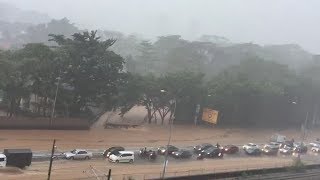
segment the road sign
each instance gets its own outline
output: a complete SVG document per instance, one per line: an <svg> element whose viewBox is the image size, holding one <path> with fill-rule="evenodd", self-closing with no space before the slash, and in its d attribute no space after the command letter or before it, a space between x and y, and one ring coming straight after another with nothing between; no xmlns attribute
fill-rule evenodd
<svg viewBox="0 0 320 180"><path fill-rule="evenodd" d="M218 111L212 109L206 108L203 109L202 120L213 124L217 124L218 116Z"/></svg>

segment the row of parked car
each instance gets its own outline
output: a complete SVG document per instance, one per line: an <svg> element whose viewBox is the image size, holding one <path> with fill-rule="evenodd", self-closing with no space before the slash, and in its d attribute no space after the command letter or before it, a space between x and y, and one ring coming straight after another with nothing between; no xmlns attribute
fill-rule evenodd
<svg viewBox="0 0 320 180"><path fill-rule="evenodd" d="M222 147L219 145L214 145L207 143L206 143L195 146L193 149L193 153L191 150L184 149L180 149L172 145L159 147L157 150L153 150L145 148L141 148L138 154L139 157L152 161L156 159L158 155L167 155L177 159L186 159L190 158L195 154L197 157L197 159L212 158L222 158L225 153L230 154L239 152L239 148L233 145L229 145ZM125 147L111 147L103 152L103 156L111 162L130 162L130 163L134 162L134 151L125 151Z"/></svg>
<svg viewBox="0 0 320 180"><path fill-rule="evenodd" d="M197 159L212 158L223 158L224 154L235 154L240 152L239 147L235 145L231 145L221 146L218 144L214 145L209 143L204 143L193 147L193 150L181 149L172 145L166 146L162 146L154 150L149 149L145 148L141 148L138 153L138 157L152 161L156 160L158 155L168 155L174 158L179 159L188 159L195 155ZM243 151L248 155L277 155L278 153L286 155L291 155L295 153L305 153L309 150L306 144L300 142L296 143L292 141L285 141L281 143L275 142L271 142L264 145L260 147L259 145L253 143L249 143L242 146ZM126 162L133 163L135 159L135 151L127 151L124 147L118 146L104 150L105 151L101 154L111 162ZM69 152L63 153L64 157L67 159L89 159L93 157L92 153L87 151L83 149L76 149ZM320 141L316 141L309 144L312 152L320 152Z"/></svg>
<svg viewBox="0 0 320 180"><path fill-rule="evenodd" d="M256 144L252 143L247 144L243 146L243 150L249 155L259 155L263 154L268 155L276 155L279 153L285 155L291 155L295 153L305 153L309 150L308 149L307 145L301 142L295 143L292 141L285 141L281 143L273 142L266 144L261 148ZM314 151L314 148L316 148L316 146L312 146L312 151ZM319 148L320 146L320 145L318 146Z"/></svg>

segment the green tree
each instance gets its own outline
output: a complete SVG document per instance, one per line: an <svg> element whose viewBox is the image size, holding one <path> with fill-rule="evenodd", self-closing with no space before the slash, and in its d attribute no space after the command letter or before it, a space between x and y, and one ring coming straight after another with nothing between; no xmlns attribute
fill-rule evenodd
<svg viewBox="0 0 320 180"><path fill-rule="evenodd" d="M48 109L52 106L52 102L54 98L55 94L56 85L57 79L59 76L59 69L61 68L61 64L57 58L56 53L47 46L43 44L39 43L34 43L28 44L21 50L22 55L25 60L24 66L28 71L30 78L31 83L30 88L31 92L35 95L36 99L33 105L37 108L37 113L44 116L48 116Z"/></svg>
<svg viewBox="0 0 320 180"><path fill-rule="evenodd" d="M119 84L121 84L125 75L123 68L124 62L123 58L109 49L116 41L110 39L102 41L96 35L96 31L90 31L92 32L76 33L70 38L66 38L61 35L49 35L53 38L51 40L58 43L59 57L62 61L63 67L60 72L63 72L62 82L64 83L64 87L70 87L72 90L72 96L69 109L72 116L78 116L81 112L86 111L91 107L96 107L103 105L105 109L110 109L116 104L115 101L118 94L118 90Z"/></svg>
<svg viewBox="0 0 320 180"><path fill-rule="evenodd" d="M22 98L29 96L30 92L30 77L28 73L29 71L25 68L23 59L21 56L21 51L8 51L0 54L0 78L1 84L0 82L0 87L3 91L5 96L5 102L7 105L8 113L10 117L15 114L16 114L19 109L19 106Z"/></svg>
<svg viewBox="0 0 320 180"><path fill-rule="evenodd" d="M292 105L291 103L294 93L292 93L300 84L299 80L293 72L289 70L287 66L268 61L256 59L251 60L243 61L240 65L234 66L227 69L214 78L209 82L208 91L212 96L207 98L207 105L220 111L220 116L221 124L252 125L266 125L287 124L290 120L292 124L298 119L293 119L288 115L292 114Z"/></svg>

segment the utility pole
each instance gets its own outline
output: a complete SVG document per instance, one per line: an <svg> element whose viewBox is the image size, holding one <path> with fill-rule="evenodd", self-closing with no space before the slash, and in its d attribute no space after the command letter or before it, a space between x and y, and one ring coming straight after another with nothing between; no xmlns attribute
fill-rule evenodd
<svg viewBox="0 0 320 180"><path fill-rule="evenodd" d="M111 180L111 169L109 169L107 180Z"/></svg>
<svg viewBox="0 0 320 180"><path fill-rule="evenodd" d="M56 140L54 139L51 153L50 160L49 168L48 172L48 176L47 180L50 180L51 175L51 171L52 167L53 159L55 149L56 145L55 147Z"/></svg>
<svg viewBox="0 0 320 180"><path fill-rule="evenodd" d="M164 164L162 175L161 179L164 179L165 177L166 169L168 161L168 152L169 148L168 150L171 141L172 127L173 120L172 119L172 115L171 118L169 120L169 136L166 150ZM176 103L176 99L174 99L174 105L173 114L175 118Z"/></svg>

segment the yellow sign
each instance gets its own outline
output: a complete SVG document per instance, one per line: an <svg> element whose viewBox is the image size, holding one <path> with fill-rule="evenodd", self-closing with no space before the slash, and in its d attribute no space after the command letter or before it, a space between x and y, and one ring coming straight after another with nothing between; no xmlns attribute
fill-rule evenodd
<svg viewBox="0 0 320 180"><path fill-rule="evenodd" d="M202 120L213 124L217 124L218 116L218 111L212 109L206 108L203 109Z"/></svg>

